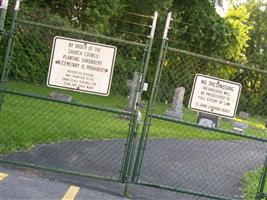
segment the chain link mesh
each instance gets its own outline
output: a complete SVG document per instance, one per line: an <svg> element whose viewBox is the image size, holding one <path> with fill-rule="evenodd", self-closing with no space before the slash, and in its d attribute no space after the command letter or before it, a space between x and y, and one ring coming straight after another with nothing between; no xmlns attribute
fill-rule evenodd
<svg viewBox="0 0 267 200"><path fill-rule="evenodd" d="M0 138L0 160L12 161L54 169L65 170L94 175L119 179L127 145L127 138L129 134L130 110L125 111L128 103L129 86L127 86L127 80L131 80L135 72L142 73L147 47L148 38L146 34L151 30L152 17L129 13L129 19L121 20L120 23L136 25L136 30L122 30L118 27L116 33L104 32L99 32L95 30L83 30L79 27L74 27L70 24L61 23L63 19L55 14L53 19L49 14L55 5L45 5L38 8L33 8L32 12L25 11L23 5L16 23L16 31L13 38L13 42L7 70L8 75L3 85L5 90L3 103L0 114ZM59 36L116 46L117 53L110 95L105 97L47 87L46 82L50 57L52 49L53 40L55 36ZM72 99L67 101L53 98L54 92ZM144 18L143 24L138 24L134 21L135 17ZM60 7L59 12L69 11ZM48 13L42 12L46 9Z"/></svg>
<svg viewBox="0 0 267 200"><path fill-rule="evenodd" d="M128 12L129 18L117 20L116 26L112 30L106 30L101 33L91 27L84 30L80 27L73 28L72 24L62 23L62 18L56 15L48 20L48 14L55 8L63 12L69 12L64 8L60 8L56 5L42 5L48 10L40 15L43 10L36 8L32 8L32 12L26 12L22 9L16 28L7 72L8 76L3 84L5 90L3 103L0 114L0 159L37 165L51 168L75 171L96 175L119 178L120 172L124 158L126 137L129 137L129 120L125 120L125 115L131 115L122 111L126 108L128 91L127 80L132 79L134 72L142 72L148 51L147 36L150 30L151 17ZM145 182L172 187L201 194L209 194L228 198L243 199L247 191L253 191L253 199L256 194L266 154L266 118L267 114L266 99L266 89L267 83L266 72L258 68L251 69L196 54L192 54L191 50L197 53L199 49L182 41L178 41L186 51L170 47L166 48L166 54L162 64L162 73L153 114L149 116L152 120L145 148L145 154L139 177L139 183ZM54 36L60 36L117 46L117 54L110 96L103 97L50 88L45 85L52 45ZM187 109L194 78L197 73L241 83L243 87L237 111L237 117L233 119L218 117L220 130L214 130L198 125L200 113ZM185 93L183 99L182 117L178 119L166 116L167 110L171 108L174 92L177 87L185 87ZM71 102L61 102L51 98L51 92L58 92L72 97ZM245 124L244 130L236 132L234 122ZM147 99L142 99L144 104L140 108L141 113L145 113ZM139 141L139 134L130 145L136 146ZM148 78L150 94L152 86L150 74ZM175 46L177 40L170 40L169 45ZM120 29L119 23L124 23L125 30ZM143 120L139 125L138 133L142 130ZM137 147L132 153L132 159L137 153ZM134 168L133 160L128 160L133 165L128 168ZM154 73L155 69L150 67L149 71ZM206 51L212 54L212 48ZM144 20L133 20L140 17ZM106 38L103 34L111 36ZM246 118L241 113L246 113Z"/></svg>
<svg viewBox="0 0 267 200"><path fill-rule="evenodd" d="M266 93L266 74L255 69L246 69L221 62L211 58L195 54L170 47L168 47L165 58L162 62L162 72L156 102L153 108L152 120L145 151L144 160L139 179L142 182L146 182L168 186L202 194L209 194L226 198L235 199L254 199L258 188L260 175L265 160L267 147L266 142L261 142L261 138L266 139L267 130L265 126L266 118L266 101L263 94ZM188 106L195 75L198 73L236 82L240 82L243 85L236 118L232 119L221 117L218 118L220 131L210 130L203 125L199 125L199 112L190 110ZM180 117L168 116L168 110L172 110L173 99L175 90L180 87L186 88L183 98L182 114ZM247 128L241 131L234 129L234 122L245 124ZM252 191L253 197L243 196L248 191ZM257 139L246 139L243 135L249 135ZM249 116L242 116L242 112Z"/></svg>

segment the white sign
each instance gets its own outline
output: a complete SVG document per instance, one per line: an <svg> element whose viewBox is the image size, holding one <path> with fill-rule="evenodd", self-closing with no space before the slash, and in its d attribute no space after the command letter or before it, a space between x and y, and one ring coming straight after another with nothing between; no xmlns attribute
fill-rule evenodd
<svg viewBox="0 0 267 200"><path fill-rule="evenodd" d="M53 49L51 55L49 70L48 74L47 85L51 87L66 89L82 92L90 93L98 95L107 96L109 95L112 79L114 65L115 61L116 53L116 47L104 44L94 43L86 41L67 38L56 36L53 43Z"/></svg>
<svg viewBox="0 0 267 200"><path fill-rule="evenodd" d="M6 10L8 6L8 1L10 0L1 0L3 1L0 0L0 9L5 9Z"/></svg>
<svg viewBox="0 0 267 200"><path fill-rule="evenodd" d="M231 118L235 117L236 112L240 96L242 85L239 83L234 82L217 78L204 75L200 74L196 74L194 81L194 84L192 90L189 104L189 108L193 110L198 111L204 112L210 114Z"/></svg>
<svg viewBox="0 0 267 200"><path fill-rule="evenodd" d="M147 91L148 89L148 83L144 83L143 90L143 91Z"/></svg>

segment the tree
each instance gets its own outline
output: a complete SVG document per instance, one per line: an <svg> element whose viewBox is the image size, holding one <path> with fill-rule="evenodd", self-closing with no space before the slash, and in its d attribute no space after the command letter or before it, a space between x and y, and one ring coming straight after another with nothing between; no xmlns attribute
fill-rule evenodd
<svg viewBox="0 0 267 200"><path fill-rule="evenodd" d="M250 39L248 42L248 46L246 52L247 64L255 68L259 69L263 69L267 70L267 66L266 62L267 58L267 25L266 27L267 21L267 4L259 0L254 1L249 1L246 5L250 12L250 16L248 22L252 28L249 33ZM266 74L259 73L245 72L243 76L247 75L246 82L244 83L247 87L255 104L253 111L259 114L267 114L266 103L267 90L266 92L267 85L267 81ZM256 109L260 107L262 109Z"/></svg>
<svg viewBox="0 0 267 200"><path fill-rule="evenodd" d="M246 60L246 49L248 46L247 42L250 38L249 33L249 29L250 31L251 27L247 22L248 19L250 14L247 9L245 5L241 5L237 7L237 8L233 6L230 7L225 17L224 17L226 21L230 26L232 30L234 36L229 44L227 53L227 57L232 60L234 61L243 62L243 64Z"/></svg>
<svg viewBox="0 0 267 200"><path fill-rule="evenodd" d="M250 11L250 16L248 20L248 22L252 28L249 33L250 37L250 39L248 42L248 47L246 52L246 56L248 60L248 63L255 66L255 67L267 69L266 61L267 59L267 25L266 27L267 19L267 4L257 0L258 1L251 1L246 5L247 7Z"/></svg>
<svg viewBox="0 0 267 200"><path fill-rule="evenodd" d="M33 1L27 0L23 3L28 7L37 7L43 10L48 10L50 15L53 14L59 15L63 18L68 20L68 21L73 27L88 31L101 32L108 32L114 24L111 23L110 20L121 12L124 7L123 0L100 0L102 1L96 0L43 0Z"/></svg>
<svg viewBox="0 0 267 200"><path fill-rule="evenodd" d="M246 3L238 4L231 8L228 14L231 18L230 23L239 30L239 40L246 39L241 44L246 47L244 51L239 52L242 56L242 62L256 69L267 69L266 61L267 57L267 30L266 26L267 18L266 4L259 0L251 0ZM267 94L266 90L267 86L267 79L265 74L251 70L239 70L232 75L235 81L241 83L243 87L242 92L241 100L239 106L239 108L245 111L255 114L267 114L266 103L266 98ZM241 16L243 13L247 13L246 17L234 17L237 16ZM246 33L243 31L246 26L248 27Z"/></svg>

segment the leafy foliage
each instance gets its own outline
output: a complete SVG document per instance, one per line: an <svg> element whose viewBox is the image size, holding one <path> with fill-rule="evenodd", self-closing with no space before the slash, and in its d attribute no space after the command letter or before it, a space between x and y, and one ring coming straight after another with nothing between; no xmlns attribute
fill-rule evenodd
<svg viewBox="0 0 267 200"><path fill-rule="evenodd" d="M239 26L240 26L239 31L240 40L239 44L245 46L245 51L238 53L243 56L242 61L256 69L267 69L266 61L267 57L267 30L266 26L267 18L267 13L266 4L259 0L254 1L249 1L245 4L241 4L234 9L233 7L230 11L229 10L230 14L239 15L242 11L244 18L239 18L233 22ZM242 109L255 114L263 113L267 113L266 107L265 105L267 92L266 91L267 83L267 79L265 74L254 72L242 71L238 71L239 75L235 74L236 78L235 80L241 83L243 87L242 92L245 96L249 96L253 98L253 101L248 102L246 101L240 101L245 103L238 106ZM245 33L241 26L245 27L246 26L248 27ZM246 38L248 41L242 41L242 38ZM239 25L236 21L240 21ZM254 108L262 108L260 109L252 109Z"/></svg>
<svg viewBox="0 0 267 200"><path fill-rule="evenodd" d="M216 13L215 5L222 5L222 0L185 0L149 1L133 0L105 0L101 1L95 0L38 0L34 1L26 0L22 4L22 8L20 12L20 18L52 25L108 35L113 37L145 43L150 30L151 19L128 13L138 13L149 16L157 9L160 14L157 33L156 38L160 38L163 30L167 11L173 11L173 20L169 38L169 42L172 46L189 51L233 61L250 64L257 68L266 68L266 40L267 31L265 26L267 17L265 6L260 0L250 1L246 4L239 4L231 7L224 19ZM46 78L50 51L53 35L72 36L65 33L47 29L37 29L19 25L15 37L14 45L18 47L13 50L12 59L10 63L12 68L9 78L31 82L43 83ZM174 55L171 59L164 61L164 68L166 72L162 78L162 82L170 83L174 80L178 80L181 76L177 71L183 72L184 66L190 69L190 73L183 73L183 79L192 80L192 74L198 73L211 74L218 74L223 77L242 83L244 93L255 96L255 106L260 106L265 94L263 88L267 87L266 78L258 73L250 73L228 68L221 67L215 63L212 64L204 60ZM142 56L141 51L133 48L117 45L120 53L117 58L113 87L123 94L127 91L118 89L125 87L125 78L130 79L133 71L140 68ZM147 82L152 83L154 73L161 41L157 39L154 44L154 48L150 65ZM183 86L190 90L191 82ZM97 42L101 42L94 38L86 38ZM242 109L246 109L246 105L241 105Z"/></svg>

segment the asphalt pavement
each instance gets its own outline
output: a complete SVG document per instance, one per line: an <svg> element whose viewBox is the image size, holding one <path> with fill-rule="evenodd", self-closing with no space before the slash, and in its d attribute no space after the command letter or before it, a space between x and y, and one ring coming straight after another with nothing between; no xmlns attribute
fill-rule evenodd
<svg viewBox="0 0 267 200"><path fill-rule="evenodd" d="M265 158L267 149L265 144L260 142L246 141L218 141L196 140L154 139L148 141L143 165L141 170L140 181L175 187L187 190L225 196L231 198L240 198L242 186L241 179L247 171L253 170L261 165ZM73 170L96 174L96 175L117 176L120 170L124 147L124 140L117 139L113 140L71 141L54 144L39 145L30 150L10 154L2 155L1 159L21 161L33 164L44 165L48 167L56 167L68 170ZM80 188L74 199L125 199L122 195L123 185L112 182L100 181L92 179L29 169L17 168L0 164L0 172L9 174L10 175L0 182L0 199L62 199L70 186L75 186ZM137 185L129 185L129 191L132 199L142 199L146 200L163 199L194 200L203 198Z"/></svg>

